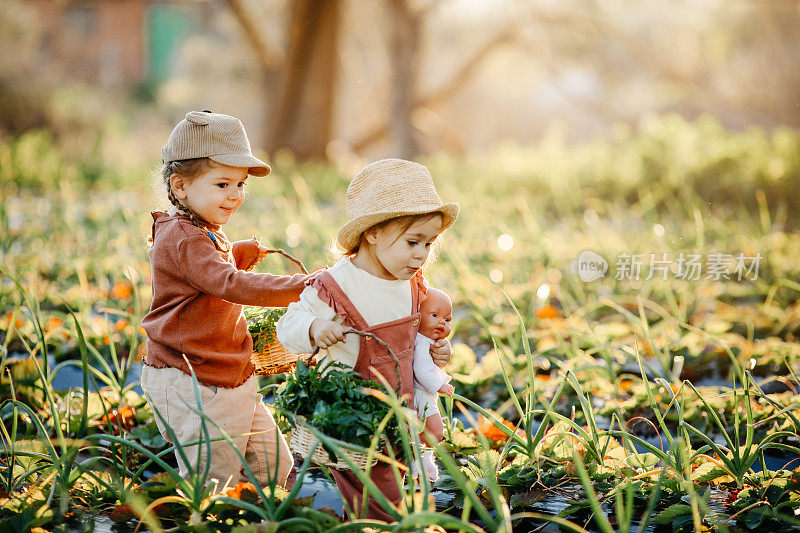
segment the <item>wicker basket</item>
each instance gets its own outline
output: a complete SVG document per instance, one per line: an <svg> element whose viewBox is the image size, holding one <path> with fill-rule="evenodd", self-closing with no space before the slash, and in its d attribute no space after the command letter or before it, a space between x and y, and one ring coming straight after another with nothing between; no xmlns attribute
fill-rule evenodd
<svg viewBox="0 0 800 533"><path fill-rule="evenodd" d="M290 372L295 366L301 355L291 353L276 339L267 344L263 350L259 352L254 352L251 356L251 360L255 366L255 372L260 375L273 375ZM316 364L311 356L303 361L310 365Z"/></svg>
<svg viewBox="0 0 800 533"><path fill-rule="evenodd" d="M310 430L307 420L303 416L294 415L295 427L293 428L289 445L291 450L305 459L309 454L312 447L318 440ZM351 467L347 463L340 460L334 462L320 442L311 458L312 462L318 465L322 465L341 470L349 470ZM340 453L344 455L358 468L362 470L366 469L368 465L367 458L367 454L350 450L340 449ZM381 448L385 447L387 443L385 436L381 436ZM377 457L373 456L370 466L377 463Z"/></svg>
<svg viewBox="0 0 800 533"><path fill-rule="evenodd" d="M262 350L253 352L251 359L255 367L256 374L263 375L273 375L290 372L295 366L298 360L302 355L294 354L290 352L274 337L270 342L266 343ZM300 261L288 254L283 249L269 249L266 253L277 253L296 263L304 274L309 274L305 267ZM309 356L304 362L310 365L314 365L313 357ZM254 337L254 344L256 344L256 340Z"/></svg>
<svg viewBox="0 0 800 533"><path fill-rule="evenodd" d="M300 415L293 415L295 423L289 445L291 450L305 459L309 454L312 446L319 441L310 430L307 419ZM349 465L340 460L335 463L320 442L311 458L312 463L338 469L350 469ZM344 333L353 333L366 338L372 338L379 344L385 347L389 355L394 359L397 376L398 388L400 383L399 366L399 361L390 346L372 333L357 330L353 328L346 328ZM367 468L367 457L365 453L340 448L341 453L349 458L357 468L363 470ZM382 434L380 442L380 450L384 450L388 444L386 436ZM320 351L317 347L308 359L313 360L314 356ZM378 460L378 456L373 456L370 465L374 465Z"/></svg>

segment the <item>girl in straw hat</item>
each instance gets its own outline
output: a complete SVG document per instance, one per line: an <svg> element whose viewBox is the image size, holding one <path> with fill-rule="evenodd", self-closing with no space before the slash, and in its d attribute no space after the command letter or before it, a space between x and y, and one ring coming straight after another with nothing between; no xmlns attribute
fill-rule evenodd
<svg viewBox="0 0 800 533"><path fill-rule="evenodd" d="M162 151L164 165L158 179L172 206L168 211L154 211L149 255L152 268L153 301L141 324L149 337L140 381L162 435L178 446L195 442L175 451L181 476L207 472L206 480L217 479L221 485L248 480L238 455L243 456L258 483L284 485L293 463L289 447L258 393L250 356L254 347L242 310L242 304L279 307L298 299L307 276L280 276L247 272L265 257L267 250L254 239L230 243L221 228L243 204L247 175L266 176L271 168L253 155L242 123L233 116L193 110L175 127ZM222 430L232 439L233 446L220 438ZM192 373L196 376L200 398L196 398ZM198 407L207 420L205 432Z"/></svg>
<svg viewBox="0 0 800 533"><path fill-rule="evenodd" d="M317 274L300 296L299 302L291 304L277 325L277 338L288 349L296 353L309 353L316 347L327 351L327 357L351 367L364 378L374 380L380 373L392 388L398 389L412 407L414 400L413 356L415 339L420 325L420 305L427 292L421 273L433 244L440 233L452 225L458 214L458 204L441 202L428 169L417 163L396 159L386 159L369 164L354 177L347 189L346 208L350 221L339 229L337 242L347 255L331 267ZM348 471L333 471L334 479L351 514L391 521L391 516L371 497L367 509L361 509L364 489L356 475ZM401 488L390 465L379 463L371 469L370 476L387 498L396 504L401 500ZM385 348L371 338L345 333L347 327L369 332L389 345L399 361L399 372L395 372L395 363ZM431 348L432 355L442 366L450 358L450 344L441 338Z"/></svg>

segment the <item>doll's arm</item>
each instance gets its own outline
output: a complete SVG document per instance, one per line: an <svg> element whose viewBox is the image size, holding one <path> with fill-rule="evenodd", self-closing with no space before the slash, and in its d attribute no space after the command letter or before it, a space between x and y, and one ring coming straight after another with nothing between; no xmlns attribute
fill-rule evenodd
<svg viewBox="0 0 800 533"><path fill-rule="evenodd" d="M430 354L434 362L439 368L443 368L450 361L452 354L452 346L447 338L436 340L435 342L430 348Z"/></svg>

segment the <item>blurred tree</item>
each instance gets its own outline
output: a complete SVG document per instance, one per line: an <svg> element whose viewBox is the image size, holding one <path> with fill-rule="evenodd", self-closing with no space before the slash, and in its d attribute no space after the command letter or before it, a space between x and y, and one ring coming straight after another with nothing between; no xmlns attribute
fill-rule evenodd
<svg viewBox="0 0 800 533"><path fill-rule="evenodd" d="M325 157L328 144L332 138L333 114L338 68L338 42L341 4L341 0L297 0L292 2L287 33L286 62L282 71L281 87L273 111L268 145L271 150L286 148L292 151L298 158Z"/></svg>
<svg viewBox="0 0 800 533"><path fill-rule="evenodd" d="M367 130L352 141L352 148L357 154L390 137L392 143L392 151L400 157L410 157L426 152L433 143L420 143L421 133L412 120L422 110L443 106L467 86L469 82L479 69L496 51L518 39L521 23L515 17L499 25L476 47L467 53L455 71L436 88L423 93L418 88L418 74L421 57L422 38L426 23L441 2L434 1L415 7L407 0L389 0L392 30L389 49L391 79L391 96L390 113L385 121Z"/></svg>
<svg viewBox="0 0 800 533"><path fill-rule="evenodd" d="M147 67L164 73L165 82L153 91L152 112L173 116L188 105L204 106L208 101L242 114L266 130L253 136L270 151L289 149L302 158L392 154L408 157L424 152L487 149L507 138L525 144L537 141L555 120L567 124L571 141L607 134L612 123L637 124L645 114L676 112L689 119L708 112L732 129L800 124L800 71L795 65L800 53L800 11L797 0L759 2L627 0L388 0L373 2L330 0L197 0L177 3L194 23L191 30L173 35L175 53ZM14 52L0 56L0 132L18 134L32 128L48 128L58 137L78 131L78 122L94 130L111 110L124 110L130 94L76 81L81 68L96 70L98 46L87 47L81 37L68 39L78 51L67 63L58 49L70 25L44 23L56 4L74 15L87 15L93 7L134 3L87 0L53 3L49 0L0 0L0 48ZM137 0L151 10L173 9L174 3ZM259 65L242 52L243 43L253 51ZM126 21L127 25L155 35L154 30ZM238 26L245 40L229 39ZM209 63L208 57L224 57L228 60Z"/></svg>
<svg viewBox="0 0 800 533"><path fill-rule="evenodd" d="M42 76L42 70L46 67L40 64L38 57L40 34L33 11L20 2L5 2L0 12L0 49L14 53L0 53L0 135L5 134L17 135L30 129L43 126L48 122L48 105L53 89L49 76Z"/></svg>
<svg viewBox="0 0 800 533"><path fill-rule="evenodd" d="M286 32L285 59L278 65L274 55L261 38L251 16L239 0L227 0L228 5L239 23L251 47L260 61L267 78L278 78L277 96L271 104L271 118L267 132L267 148L271 151L288 149L301 159L326 157L326 150L333 133L333 113L338 73L338 52L340 25L341 0L298 0L291 2Z"/></svg>
<svg viewBox="0 0 800 533"><path fill-rule="evenodd" d="M392 24L392 31L390 47L392 86L391 111L389 120L391 133L394 140L394 152L397 157L409 159L418 154L418 147L411 118L412 118L416 88L421 19L424 15L421 11L415 12L409 4L408 0L389 0Z"/></svg>
<svg viewBox="0 0 800 533"><path fill-rule="evenodd" d="M342 0L297 0L290 3L285 33L284 57L269 47L262 38L250 12L241 0L225 0L238 22L250 47L260 62L265 78L275 85L276 98L270 104L271 118L267 127L267 146L270 151L288 149L299 159L327 157L327 148L335 134L333 120L337 99L337 86L339 82L339 51L342 29ZM386 0L389 31L387 36L389 68L391 75L388 112L380 126L369 129L351 143L354 152L361 152L389 136L392 145L391 154L409 159L422 151L417 130L412 119L416 110L431 105L439 105L457 93L495 49L514 40L518 29L516 22L504 26L459 67L448 80L435 90L423 95L418 94L417 81L422 33L427 15L439 5L438 0L421 4L407 0Z"/></svg>

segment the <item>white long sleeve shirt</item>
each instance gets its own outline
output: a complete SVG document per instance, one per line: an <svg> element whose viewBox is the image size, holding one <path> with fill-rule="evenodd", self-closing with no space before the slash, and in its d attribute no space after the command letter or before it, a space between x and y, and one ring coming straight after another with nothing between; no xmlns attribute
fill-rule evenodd
<svg viewBox="0 0 800 533"><path fill-rule="evenodd" d="M345 257L329 268L328 272L342 289L369 326L372 326L406 317L412 314L411 284L410 280L388 280L377 277L357 267L351 262L349 257ZM312 353L314 346L309 336L310 326L315 319L319 318L342 323L342 319L325 303L319 299L317 291L314 287L306 287L301 294L299 301L290 304L286 312L277 323L277 339L292 353ZM321 356L327 354L328 358L354 368L358 356L360 344L360 335L348 334L345 343L340 342L321 352Z"/></svg>

